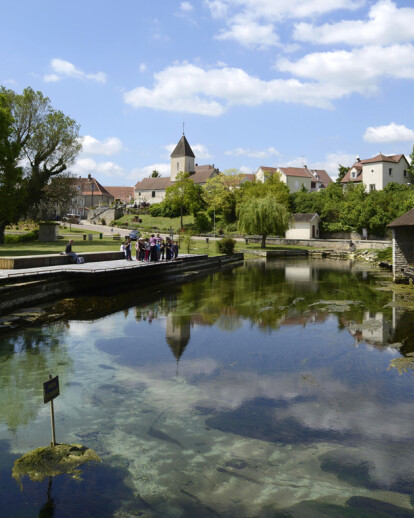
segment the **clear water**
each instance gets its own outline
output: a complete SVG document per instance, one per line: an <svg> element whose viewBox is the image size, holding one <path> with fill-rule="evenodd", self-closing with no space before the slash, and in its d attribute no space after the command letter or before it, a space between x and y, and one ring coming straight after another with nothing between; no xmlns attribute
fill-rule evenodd
<svg viewBox="0 0 414 518"><path fill-rule="evenodd" d="M314 261L258 262L174 286L154 287L152 294L138 291L123 294L61 301L49 310L64 312L66 316L56 323L40 328L28 328L0 337L0 516L5 517L236 517L414 517L414 381L410 354L414 349L414 316L391 292L378 289L386 274L343 262ZM50 374L60 376L61 394L55 401L57 442L81 443L96 450L104 462L83 468L82 482L63 475L54 478L48 497L48 481L37 483L24 478L22 492L10 475L14 461L24 453L51 441L49 407L42 400L42 384Z"/></svg>

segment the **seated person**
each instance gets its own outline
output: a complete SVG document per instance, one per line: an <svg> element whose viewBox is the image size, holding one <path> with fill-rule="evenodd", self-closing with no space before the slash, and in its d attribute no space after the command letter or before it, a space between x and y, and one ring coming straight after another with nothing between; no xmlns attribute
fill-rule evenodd
<svg viewBox="0 0 414 518"><path fill-rule="evenodd" d="M72 251L73 238L72 240L71 238L66 246L65 250L65 254L69 256L70 256L71 261L75 263L77 262L78 256L76 253Z"/></svg>

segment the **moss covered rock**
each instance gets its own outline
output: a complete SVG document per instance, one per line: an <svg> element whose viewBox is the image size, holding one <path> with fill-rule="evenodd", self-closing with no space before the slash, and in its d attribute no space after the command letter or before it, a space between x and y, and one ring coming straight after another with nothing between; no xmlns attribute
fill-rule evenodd
<svg viewBox="0 0 414 518"><path fill-rule="evenodd" d="M100 457L91 449L79 444L58 444L55 446L51 446L39 448L27 453L15 461L12 471L12 477L21 485L21 480L24 476L28 476L32 481L41 481L46 477L59 475L65 473L69 474L75 478L79 478L81 472L78 468L83 464L90 461L101 462Z"/></svg>

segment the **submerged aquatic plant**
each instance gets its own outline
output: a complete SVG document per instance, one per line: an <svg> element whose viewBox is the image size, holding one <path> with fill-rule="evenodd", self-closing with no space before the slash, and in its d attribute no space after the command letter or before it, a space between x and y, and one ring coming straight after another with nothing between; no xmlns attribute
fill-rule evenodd
<svg viewBox="0 0 414 518"><path fill-rule="evenodd" d="M58 444L55 446L41 447L27 453L15 461L12 471L12 476L19 484L22 490L22 485L21 480L24 476L28 476L32 481L41 481L46 477L56 476L65 473L69 474L74 478L79 479L81 472L78 468L83 464L90 461L101 462L100 457L91 449L79 444Z"/></svg>
<svg viewBox="0 0 414 518"><path fill-rule="evenodd" d="M412 352L407 354L407 356L393 359L390 362L390 364L387 370L389 370L392 368L397 368L400 376L404 373L407 373L409 369L413 371L414 371L414 352Z"/></svg>

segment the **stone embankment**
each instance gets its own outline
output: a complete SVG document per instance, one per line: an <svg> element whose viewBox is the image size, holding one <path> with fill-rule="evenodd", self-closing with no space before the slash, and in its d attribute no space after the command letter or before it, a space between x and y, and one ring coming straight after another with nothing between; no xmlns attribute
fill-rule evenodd
<svg viewBox="0 0 414 518"><path fill-rule="evenodd" d="M182 257L175 261L150 263L140 263L133 261L109 261L102 263L91 263L87 264L13 271L6 276L0 276L0 315L21 307L26 307L50 300L73 296L97 294L106 290L129 290L159 283L171 283L227 267L233 267L243 263L244 258L243 253L226 256L209 257L204 255Z"/></svg>

